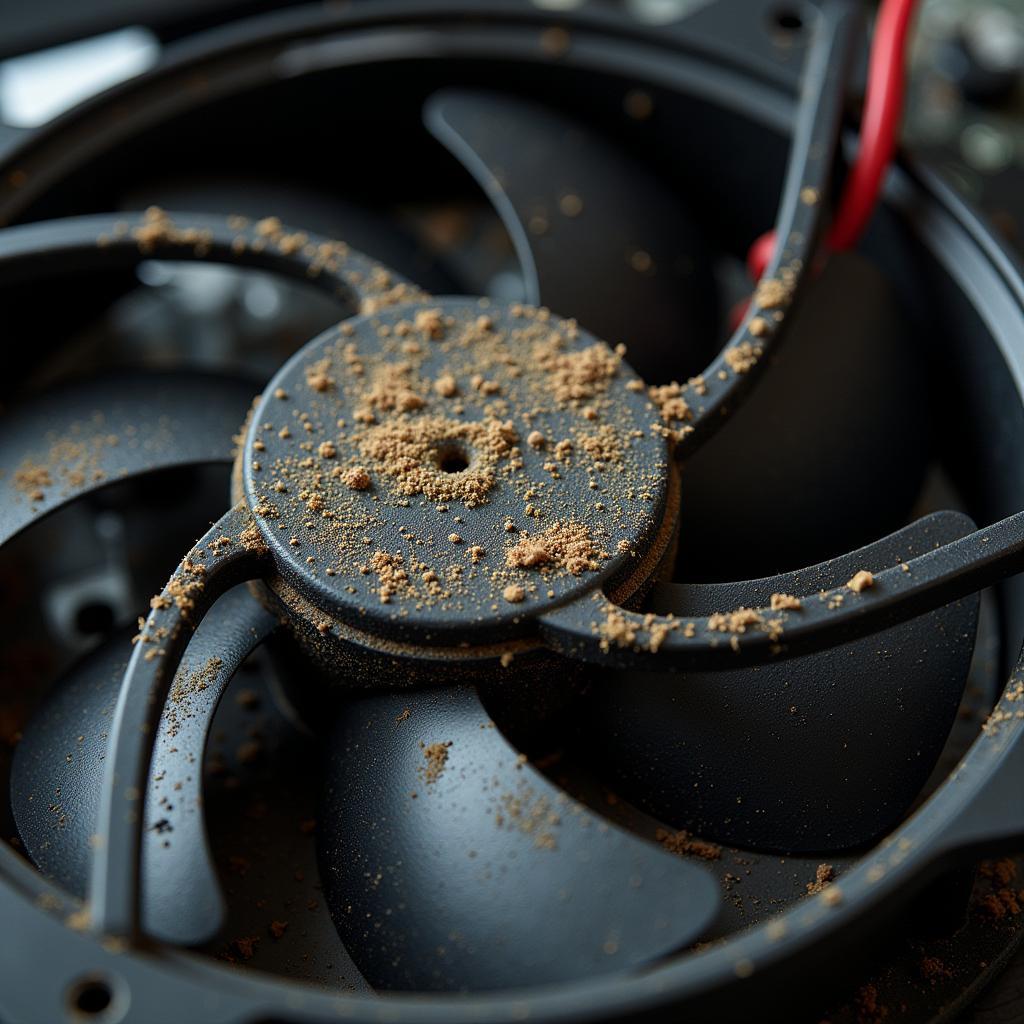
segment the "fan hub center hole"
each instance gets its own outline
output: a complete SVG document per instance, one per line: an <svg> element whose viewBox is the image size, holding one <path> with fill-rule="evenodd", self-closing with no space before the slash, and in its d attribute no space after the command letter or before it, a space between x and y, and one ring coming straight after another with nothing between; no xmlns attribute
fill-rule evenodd
<svg viewBox="0 0 1024 1024"><path fill-rule="evenodd" d="M462 473L469 468L470 462L469 455L463 446L457 443L447 442L438 449L436 455L438 466L443 473L450 474Z"/></svg>

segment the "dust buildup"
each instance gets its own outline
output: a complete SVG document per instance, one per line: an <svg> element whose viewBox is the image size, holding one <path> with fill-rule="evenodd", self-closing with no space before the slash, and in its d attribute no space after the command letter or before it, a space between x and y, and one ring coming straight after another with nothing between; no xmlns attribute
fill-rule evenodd
<svg viewBox="0 0 1024 1024"><path fill-rule="evenodd" d="M595 625L601 649L607 653L614 647L657 653L670 635L681 627L681 622L673 615L661 617L651 613L641 616L635 616L610 603L605 605L603 616ZM683 630L684 636L692 636L692 623L687 623Z"/></svg>
<svg viewBox="0 0 1024 1024"><path fill-rule="evenodd" d="M835 880L836 874L834 868L831 864L822 863L817 866L816 873L814 881L807 883L805 887L808 894L817 894L822 892Z"/></svg>
<svg viewBox="0 0 1024 1024"><path fill-rule="evenodd" d="M401 594L412 594L414 590L402 553L391 554L383 550L372 553L368 563L368 570L373 572L379 581L378 593L382 603L389 603L393 596Z"/></svg>
<svg viewBox="0 0 1024 1024"><path fill-rule="evenodd" d="M529 569L560 568L575 576L599 569L602 554L594 540L589 527L582 523L571 521L555 523L535 536L524 536L506 552L506 564L512 568Z"/></svg>
<svg viewBox="0 0 1024 1024"><path fill-rule="evenodd" d="M444 333L444 320L440 309L425 309L417 312L414 319L415 329L431 339L440 339Z"/></svg>
<svg viewBox="0 0 1024 1024"><path fill-rule="evenodd" d="M16 487L36 502L45 498L44 488L52 487L52 480L48 468L27 463L16 471L15 479Z"/></svg>
<svg viewBox="0 0 1024 1024"><path fill-rule="evenodd" d="M331 589L378 621L395 620L437 608L466 616L515 615L520 602L531 611L571 591L577 579L621 559L624 579L644 553L641 538L653 536L660 523L671 455L661 432L663 420L686 415L682 389L675 385L649 392L622 364L622 351L580 341L578 327L543 310L514 304L496 316L484 301L474 308L407 308L344 323L282 380L289 400L263 402L253 427L247 475L261 532L292 551L304 573L332 579ZM654 650L671 627L659 623L643 636Z"/></svg>
<svg viewBox="0 0 1024 1024"><path fill-rule="evenodd" d="M553 333L549 339L534 346L533 355L536 365L545 373L548 387L558 402L567 403L591 399L606 391L610 380L617 374L621 361L621 353L611 351L604 345L593 345L580 351L564 352L563 348L564 342L558 334Z"/></svg>
<svg viewBox="0 0 1024 1024"><path fill-rule="evenodd" d="M438 377L433 386L435 392L442 397L449 398L456 396L459 392L458 384L454 376L446 373Z"/></svg>
<svg viewBox="0 0 1024 1024"><path fill-rule="evenodd" d="M792 297L793 289L791 282L770 278L764 278L758 284L755 290L754 298L755 304L763 308L772 309L783 307L787 305Z"/></svg>
<svg viewBox="0 0 1024 1024"><path fill-rule="evenodd" d="M412 364L406 361L385 364L376 371L372 385L365 395L365 403L371 409L383 412L410 412L424 407L426 400L420 392L425 391L425 385L414 376Z"/></svg>
<svg viewBox="0 0 1024 1024"><path fill-rule="evenodd" d="M866 570L860 570L850 579L846 585L851 590L858 593L870 588L874 585L874 578L872 573Z"/></svg>
<svg viewBox="0 0 1024 1024"><path fill-rule="evenodd" d="M104 480L108 474L102 467L107 450L115 448L121 443L119 437L105 429L105 420L101 414L96 414L91 420L74 424L65 435L50 438L46 452L42 459L25 458L13 473L14 487L32 502L42 502L51 488L59 487L62 494L70 494L86 485Z"/></svg>
<svg viewBox="0 0 1024 1024"><path fill-rule="evenodd" d="M508 458L518 436L512 422L493 419L481 421L461 421L439 416L426 416L413 419L394 418L368 430L359 447L365 458L373 462L377 471L392 480L398 493L409 496L421 494L433 501L460 501L469 508L484 504L496 482L499 463ZM452 442L461 442L472 448L474 458L462 473L446 473L439 463L438 452Z"/></svg>
<svg viewBox="0 0 1024 1024"><path fill-rule="evenodd" d="M435 742L428 745L421 742L421 747L425 764L419 768L419 773L425 784L430 785L436 783L443 775L447 764L452 741Z"/></svg>
<svg viewBox="0 0 1024 1024"><path fill-rule="evenodd" d="M334 387L336 382L329 372L330 366L330 359L326 357L310 365L306 370L306 382L311 389L317 392L323 392L328 391Z"/></svg>
<svg viewBox="0 0 1024 1024"><path fill-rule="evenodd" d="M688 420L691 416L691 411L688 404L683 396L683 387L675 381L667 385L659 386L653 386L648 389L648 396L658 409L662 420L667 423Z"/></svg>
<svg viewBox="0 0 1024 1024"><path fill-rule="evenodd" d="M166 725L166 735L171 738L177 736L181 728L183 720L192 716L190 702L193 697L216 683L223 665L222 658L211 656L198 670L192 671L187 664L183 664L175 675L164 714Z"/></svg>
<svg viewBox="0 0 1024 1024"><path fill-rule="evenodd" d="M354 466L344 472L342 478L346 486L353 490L360 491L367 490L371 484L371 479L367 471L361 466Z"/></svg>
<svg viewBox="0 0 1024 1024"><path fill-rule="evenodd" d="M685 830L674 832L659 827L656 831L656 840L669 852L679 855L696 856L709 861L721 859L722 850L721 846L695 837Z"/></svg>
<svg viewBox="0 0 1024 1024"><path fill-rule="evenodd" d="M743 342L726 350L724 354L725 361L733 372L739 374L745 374L754 367L762 354L763 350L747 341Z"/></svg>
<svg viewBox="0 0 1024 1024"><path fill-rule="evenodd" d="M762 625L764 621L762 616L754 609L742 607L736 610L726 613L716 613L710 616L708 622L708 628L713 631L736 634L743 634L749 629Z"/></svg>

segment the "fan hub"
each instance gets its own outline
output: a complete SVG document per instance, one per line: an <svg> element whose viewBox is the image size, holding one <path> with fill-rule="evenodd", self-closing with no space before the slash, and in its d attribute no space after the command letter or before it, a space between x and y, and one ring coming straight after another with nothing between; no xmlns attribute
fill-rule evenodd
<svg viewBox="0 0 1024 1024"><path fill-rule="evenodd" d="M254 410L241 456L241 486L280 576L271 586L297 616L325 637L339 631L369 647L401 642L438 647L478 647L530 638L540 613L592 590L612 588L629 595L651 577L669 543L676 519L669 486L673 421L659 392L651 394L617 351L546 310L465 298L446 298L393 307L346 321L308 344L273 378Z"/></svg>

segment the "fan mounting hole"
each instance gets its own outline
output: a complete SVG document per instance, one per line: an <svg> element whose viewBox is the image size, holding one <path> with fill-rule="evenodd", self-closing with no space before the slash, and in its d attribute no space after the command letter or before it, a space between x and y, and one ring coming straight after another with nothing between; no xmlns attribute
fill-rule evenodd
<svg viewBox="0 0 1024 1024"><path fill-rule="evenodd" d="M79 634L86 636L104 635L110 632L115 623L115 615L114 610L107 602L94 600L82 604L75 613L75 627Z"/></svg>
<svg viewBox="0 0 1024 1024"><path fill-rule="evenodd" d="M437 454L438 465L442 472L452 474L462 473L469 468L469 459L466 452L460 447L456 445L447 445L439 450Z"/></svg>
<svg viewBox="0 0 1024 1024"><path fill-rule="evenodd" d="M88 1021L97 1024L113 1024L123 1018L126 1002L117 991L111 979L100 976L88 976L80 979L72 985L68 992L68 1014L73 1021Z"/></svg>

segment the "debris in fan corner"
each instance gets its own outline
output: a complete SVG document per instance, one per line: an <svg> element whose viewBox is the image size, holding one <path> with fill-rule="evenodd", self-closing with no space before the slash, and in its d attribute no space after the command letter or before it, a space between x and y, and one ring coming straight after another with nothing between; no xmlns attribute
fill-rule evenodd
<svg viewBox="0 0 1024 1024"><path fill-rule="evenodd" d="M518 584L509 584L504 589L502 593L505 600L510 603L520 603L525 599L526 595L525 589Z"/></svg>
<svg viewBox="0 0 1024 1024"><path fill-rule="evenodd" d="M787 610L800 610L802 606L800 599L795 596L784 593L773 593L770 598L770 606L772 611Z"/></svg>
<svg viewBox="0 0 1024 1024"><path fill-rule="evenodd" d="M836 879L836 874L834 868L831 864L822 863L817 866L815 880L806 884L806 890L808 894L815 894L823 892Z"/></svg>
<svg viewBox="0 0 1024 1024"><path fill-rule="evenodd" d="M428 745L422 742L420 744L426 764L418 769L418 773L428 785L435 783L442 777L449 757L449 750L452 745L452 741L436 742Z"/></svg>
<svg viewBox="0 0 1024 1024"><path fill-rule="evenodd" d="M395 722L400 723L408 721L411 716L411 709L407 707L402 710L400 714L395 717Z"/></svg>
<svg viewBox="0 0 1024 1024"><path fill-rule="evenodd" d="M874 576L870 571L864 570L860 570L847 582L846 586L851 590L858 593L870 588L874 585Z"/></svg>
<svg viewBox="0 0 1024 1024"><path fill-rule="evenodd" d="M749 332L754 336L759 338L767 334L769 325L766 319L760 316L755 316L750 321L748 325Z"/></svg>
<svg viewBox="0 0 1024 1024"><path fill-rule="evenodd" d="M276 941L281 939L284 935L288 928L288 921L272 920L268 927L269 932Z"/></svg>
<svg viewBox="0 0 1024 1024"><path fill-rule="evenodd" d="M655 836L657 840L668 852L679 855L689 855L696 856L709 861L721 859L722 849L720 845L697 838L684 830L673 832L663 828L657 828Z"/></svg>

